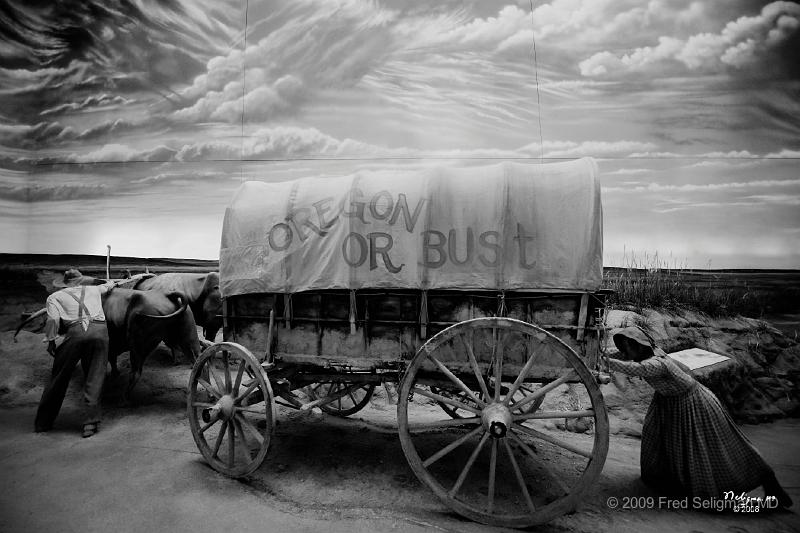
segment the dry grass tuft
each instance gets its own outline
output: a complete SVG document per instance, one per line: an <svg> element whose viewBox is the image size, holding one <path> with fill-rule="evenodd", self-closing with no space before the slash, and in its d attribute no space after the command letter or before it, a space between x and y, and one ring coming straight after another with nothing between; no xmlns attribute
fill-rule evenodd
<svg viewBox="0 0 800 533"><path fill-rule="evenodd" d="M609 308L633 310L639 313L646 308L671 311L685 309L701 312L713 317L745 316L760 319L772 306L773 295L750 289L747 280L736 280L730 276L723 278L717 271L690 269L676 261L664 260L657 253L653 255L646 254L641 258L626 252L624 260L625 266L621 268L606 268L604 274L604 288L614 291L607 301Z"/></svg>

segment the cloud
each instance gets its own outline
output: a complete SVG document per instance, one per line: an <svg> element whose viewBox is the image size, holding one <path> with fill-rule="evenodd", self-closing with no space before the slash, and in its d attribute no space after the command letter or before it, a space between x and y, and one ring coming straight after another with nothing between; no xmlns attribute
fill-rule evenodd
<svg viewBox="0 0 800 533"><path fill-rule="evenodd" d="M778 152L772 152L765 155L765 157L772 158L800 158L800 150L783 149Z"/></svg>
<svg viewBox="0 0 800 533"><path fill-rule="evenodd" d="M622 168L614 171L607 171L602 173L607 176L616 175L626 176L631 175L635 175L648 174L652 172L652 169L634 168L630 169L626 168Z"/></svg>
<svg viewBox="0 0 800 533"><path fill-rule="evenodd" d="M174 172L160 173L152 176L148 176L130 181L131 184L146 184L151 185L179 181L191 182L202 181L218 181L226 179L233 180L239 180L240 176L228 176L222 175L220 171L211 171L205 172L192 169L180 172Z"/></svg>
<svg viewBox="0 0 800 533"><path fill-rule="evenodd" d="M208 60L203 73L195 77L190 85L178 93L189 103L173 113L172 118L179 121L208 121L239 122L244 104L246 121L264 121L277 117L293 115L309 96L320 90L353 87L395 48L391 28L396 12L368 2L343 1L307 2L299 1L279 7L262 6L262 13L254 11L246 49L231 49Z"/></svg>
<svg viewBox="0 0 800 533"><path fill-rule="evenodd" d="M783 207L793 207L800 206L800 196L796 195L782 194L774 194L770 195L754 195L746 196L734 199L726 199L715 201L697 202L699 201L675 202L670 204L654 206L653 211L657 213L665 214L691 210L694 211L699 210L718 209L729 210L735 208L752 208L779 209ZM774 227L769 229L774 232Z"/></svg>
<svg viewBox="0 0 800 533"><path fill-rule="evenodd" d="M549 141L544 143L544 158L597 157L625 156L633 152L641 150L648 150L656 148L655 144L646 142L622 140L623 141L587 141L583 142L563 141ZM522 150L538 155L538 144L534 143L523 148Z"/></svg>
<svg viewBox="0 0 800 533"><path fill-rule="evenodd" d="M113 106L123 106L134 102L119 95L115 96L104 93L102 94L87 96L83 101L77 102L72 102L60 104L48 109L41 111L39 115L60 114L67 111L73 112L86 109L107 108Z"/></svg>
<svg viewBox="0 0 800 533"><path fill-rule="evenodd" d="M171 159L175 151L165 146L159 146L155 148L147 150L137 150L121 144L106 144L100 149L84 154L71 156L69 160L79 163L148 161L167 161Z"/></svg>
<svg viewBox="0 0 800 533"><path fill-rule="evenodd" d="M746 200L750 200L755 203L759 203L773 205L800 206L800 196L796 195L780 194L775 194L771 195L754 195L745 197Z"/></svg>
<svg viewBox="0 0 800 533"><path fill-rule="evenodd" d="M201 97L191 106L178 110L171 115L174 120L185 122L199 122L212 121L234 123L241 121L244 112L244 119L249 122L259 122L289 114L304 100L304 86L301 80L291 75L284 76L269 84L263 69L248 69L247 74L251 79L255 76L255 81L249 81L247 85L256 87L243 95L243 81L233 81L226 84L222 91L211 91Z"/></svg>
<svg viewBox="0 0 800 533"><path fill-rule="evenodd" d="M20 124L10 125L0 124L0 143L4 146L34 150L46 147L52 147L78 141L89 141L116 136L124 132L133 130L143 125L150 127L154 126L152 120L145 123L134 123L121 119L114 119L103 122L99 122L83 130L78 130L71 126L65 126L57 121L50 122L44 121L31 125Z"/></svg>
<svg viewBox="0 0 800 533"><path fill-rule="evenodd" d="M504 50L526 42L529 48L531 44L531 22L530 13L515 6L504 6L495 17L475 18L470 20L465 12L459 12L407 19L398 25L397 31L409 42L409 49L430 48L453 51L485 50L496 51L500 49Z"/></svg>
<svg viewBox="0 0 800 533"><path fill-rule="evenodd" d="M755 188L767 188L800 187L800 179L786 179L784 180L756 180L744 182L711 183L707 184L684 184L678 185L654 183L637 185L633 187L604 187L603 190L607 191L635 193L642 192L689 192L712 191L737 190Z"/></svg>
<svg viewBox="0 0 800 533"><path fill-rule="evenodd" d="M109 143L91 151L59 157L49 155L42 157L19 157L7 160L14 168L37 164L56 165L61 163L72 164L117 163L144 161L149 162L188 162L222 160L288 160L308 158L361 158L448 159L489 158L494 159L537 158L542 157L556 159L588 157L626 159L710 159L690 164L708 166L727 159L761 161L765 158L799 158L800 153L787 149L763 155L756 154L746 150L734 150L726 152L708 152L690 156L672 152L655 152L656 145L648 142L627 140L607 141L593 140L580 142L563 140L545 141L543 147L537 142L513 148L431 149L427 150L411 147L392 147L364 142L351 138L337 138L317 129L292 126L277 126L269 128L260 128L242 139L205 141L189 143L179 146L162 144L151 147L137 148L119 143ZM39 138L65 136L68 128L40 125ZM609 174L628 175L648 172L643 169L620 169ZM110 130L115 126L111 123L103 126ZM5 128L17 131L24 127ZM72 139L78 135L71 132Z"/></svg>
<svg viewBox="0 0 800 533"><path fill-rule="evenodd" d="M674 159L746 159L760 160L767 159L794 159L800 157L800 151L788 149L783 149L777 152L769 152L765 154L759 154L753 153L747 150L734 150L726 152L716 151L697 154L691 154L671 152L635 152L628 155L632 158L657 159L657 158ZM704 163L697 163L698 166ZM707 166L712 163L706 163Z"/></svg>
<svg viewBox="0 0 800 533"><path fill-rule="evenodd" d="M800 33L800 5L792 2L778 1L766 5L757 16L742 16L730 22L718 33L705 32L692 35L685 39L668 36L659 36L657 45L640 47L629 53L620 55L607 51L601 51L580 62L579 66L581 75L591 77L618 76L642 74L662 76L689 71L712 73L746 70L752 70L771 77L791 76L795 73L783 65L785 56L796 53L786 48L797 44Z"/></svg>
<svg viewBox="0 0 800 533"><path fill-rule="evenodd" d="M175 159L181 161L194 161L206 159L286 159L307 157L358 158L382 157L387 158L516 158L539 157L541 152L539 143L534 143L514 149L501 149L491 148L424 150L404 147L394 148L366 143L349 138L338 139L313 128L277 127L260 129L241 143L216 141L186 145L176 152ZM580 143L569 141L549 141L544 143L544 158L575 158L587 156L602 157L625 155L632 151L653 148L653 144L634 141L589 141Z"/></svg>
<svg viewBox="0 0 800 533"><path fill-rule="evenodd" d="M79 184L37 185L39 184L14 186L0 185L0 198L10 200L22 202L37 202L58 201L82 199L97 198L105 196L109 194L109 190L107 186L103 184Z"/></svg>
<svg viewBox="0 0 800 533"><path fill-rule="evenodd" d="M398 156L409 155L409 151L403 149L395 150L350 139L337 139L314 128L303 128L283 126L272 128L264 128L260 129L240 143L214 141L185 145L175 153L175 161L197 161L209 159L286 159L308 157L333 157L383 155L393 155Z"/></svg>
<svg viewBox="0 0 800 533"><path fill-rule="evenodd" d="M85 153L75 153L62 157L49 156L38 158L19 158L14 162L19 165L27 163L33 165L57 167L61 165L77 165L82 166L100 164L111 164L135 162L167 162L173 160L176 151L164 145L157 146L153 148L139 149L117 143L110 143L99 148Z"/></svg>

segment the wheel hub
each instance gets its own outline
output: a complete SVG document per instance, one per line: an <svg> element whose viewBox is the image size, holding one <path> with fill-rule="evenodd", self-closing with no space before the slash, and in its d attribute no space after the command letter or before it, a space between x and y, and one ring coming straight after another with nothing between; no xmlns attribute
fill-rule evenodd
<svg viewBox="0 0 800 533"><path fill-rule="evenodd" d="M233 417L234 411L234 398L230 395L225 395L219 399L215 405L202 411L202 420L207 423L220 419L228 420Z"/></svg>
<svg viewBox="0 0 800 533"><path fill-rule="evenodd" d="M512 422L512 416L509 408L500 403L493 403L485 408L481 416L483 426L493 438L504 438Z"/></svg>

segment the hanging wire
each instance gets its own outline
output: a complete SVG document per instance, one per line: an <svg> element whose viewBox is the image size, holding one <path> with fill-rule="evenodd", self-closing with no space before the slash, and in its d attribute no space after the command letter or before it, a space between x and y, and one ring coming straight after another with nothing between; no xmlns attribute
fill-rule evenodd
<svg viewBox="0 0 800 533"><path fill-rule="evenodd" d="M537 113L540 142L540 163L543 163L544 159L543 136L542 130L541 109L540 94L538 74L538 65L536 49L534 15L533 0L530 0L532 39L531 56L533 61L535 80L537 103Z"/></svg>
<svg viewBox="0 0 800 533"><path fill-rule="evenodd" d="M242 50L242 103L241 126L240 159L240 178L243 183L244 181L244 145L245 139L244 135L245 119L245 107L246 85L246 60L247 38L248 19L249 9L249 0L245 0L245 19Z"/></svg>

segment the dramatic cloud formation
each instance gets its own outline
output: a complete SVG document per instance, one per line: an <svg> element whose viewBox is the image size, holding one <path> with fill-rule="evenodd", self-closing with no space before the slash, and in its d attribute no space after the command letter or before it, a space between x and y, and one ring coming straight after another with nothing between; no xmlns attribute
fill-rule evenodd
<svg viewBox="0 0 800 533"><path fill-rule="evenodd" d="M12 241L16 251L24 240L27 251L71 251L49 236L47 223L82 236L95 227L91 243L114 238L107 220L126 219L113 227L125 233L150 228L159 237L140 235L127 241L169 247L169 215L218 232L224 206L238 182L248 179L279 180L340 175L366 168L389 172L436 165L480 165L510 158L536 164L587 156L598 159L603 187L607 256L635 245L686 251L697 264L706 264L706 250L719 265L800 265L800 255L792 251L779 261L775 249L800 250L796 161L800 156L800 104L797 99L800 6L795 2L664 0L571 0L487 2L415 2L343 0L169 0L93 0L47 4L9 0L0 11L0 203L26 227L25 237ZM173 239L205 245L194 256L215 257L217 244L205 236L182 234ZM10 216L0 218L0 232L13 233ZM759 247L759 235L771 234L770 247ZM141 255L165 255L143 247Z"/></svg>
<svg viewBox="0 0 800 533"><path fill-rule="evenodd" d="M598 53L578 64L583 76L611 76L623 74L648 74L658 76L668 75L680 68L713 73L722 71L750 69L771 77L780 77L797 75L797 69L785 69L784 59L794 55L800 42L800 5L792 2L780 1L767 4L758 16L744 16L730 22L718 33L706 32L692 35L685 39L659 35L657 45L637 48L632 52L621 55L606 51Z"/></svg>

